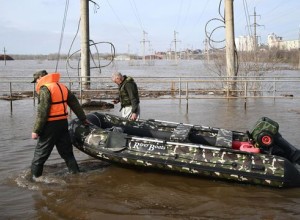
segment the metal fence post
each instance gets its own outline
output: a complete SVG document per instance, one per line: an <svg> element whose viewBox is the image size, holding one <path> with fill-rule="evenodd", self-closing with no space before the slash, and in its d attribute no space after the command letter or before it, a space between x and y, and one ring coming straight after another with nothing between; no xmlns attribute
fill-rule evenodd
<svg viewBox="0 0 300 220"><path fill-rule="evenodd" d="M179 79L179 101L181 104L181 76Z"/></svg>
<svg viewBox="0 0 300 220"><path fill-rule="evenodd" d="M229 98L229 80L227 76L226 81L226 86L227 84L226 93L226 97Z"/></svg>
<svg viewBox="0 0 300 220"><path fill-rule="evenodd" d="M35 87L36 83L34 83L33 86L33 103L35 107L35 97L36 99Z"/></svg>
<svg viewBox="0 0 300 220"><path fill-rule="evenodd" d="M10 111L12 112L13 111L12 100L12 84L10 81L9 85L10 83Z"/></svg>
<svg viewBox="0 0 300 220"><path fill-rule="evenodd" d="M273 86L273 96L275 102L276 90L276 77L274 77Z"/></svg>
<svg viewBox="0 0 300 220"><path fill-rule="evenodd" d="M80 77L80 104L82 105L83 100L82 99L82 77Z"/></svg>
<svg viewBox="0 0 300 220"><path fill-rule="evenodd" d="M188 80L186 83L186 99L188 102L188 91L189 93L188 88Z"/></svg>
<svg viewBox="0 0 300 220"><path fill-rule="evenodd" d="M244 102L244 107L246 110L247 104L247 81L245 81L244 90L244 97L245 95Z"/></svg>

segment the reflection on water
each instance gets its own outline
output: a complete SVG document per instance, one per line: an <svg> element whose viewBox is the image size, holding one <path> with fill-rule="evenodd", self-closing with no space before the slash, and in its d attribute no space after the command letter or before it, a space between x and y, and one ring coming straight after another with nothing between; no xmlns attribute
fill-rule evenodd
<svg viewBox="0 0 300 220"><path fill-rule="evenodd" d="M5 219L154 219L299 219L300 189L277 189L182 176L143 170L135 170L104 164L91 158L75 149L75 155L82 172L76 175L68 174L66 166L55 149L45 165L45 174L38 182L34 182L30 179L29 170L36 142L30 138L36 111L32 99L13 101L13 112L10 113L9 102L0 100L0 118L1 122L0 137L0 216ZM248 100L246 111L243 100L217 100L203 99L199 100L191 99L188 103L188 109L185 100L169 100L141 100L141 118L147 119L151 118L163 120L205 125L243 131L250 129L260 117L266 116L280 123L280 133L291 143L299 148L300 140L299 132L300 110L300 102L296 99L279 99L275 100L267 99ZM37 64L33 67L27 66L23 73L30 77L36 69L50 68L47 63ZM141 68L136 67L128 68L123 72L137 74ZM106 111L119 116L119 105L114 108ZM162 66L153 72L160 72L165 69L169 73L168 68Z"/></svg>

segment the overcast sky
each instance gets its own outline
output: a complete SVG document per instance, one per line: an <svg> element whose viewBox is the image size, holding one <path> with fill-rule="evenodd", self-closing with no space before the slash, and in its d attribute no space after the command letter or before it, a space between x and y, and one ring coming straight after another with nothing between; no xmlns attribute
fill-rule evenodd
<svg viewBox="0 0 300 220"><path fill-rule="evenodd" d="M216 19L221 19L224 14L224 0L221 5L221 16L219 12L219 0L92 0L101 7L95 7L93 3L89 3L90 11L90 38L95 42L111 42L115 47L117 53L131 52L141 54L142 49L141 42L144 38L143 31L147 33L145 40L150 41L146 49L152 51L166 51L174 47L174 30L176 33L177 47L180 51L187 48L194 49L204 49L204 41L206 36L205 27L207 27L208 34L214 30L212 37L214 41L221 41L225 39L224 28L217 28L225 24ZM8 54L46 54L58 52L61 35L66 2L65 0L0 0L0 49L2 54L4 46ZM274 33L286 40L297 40L299 36L300 14L300 0L234 0L234 9L235 37L253 34L254 18L254 8L256 11L257 33L260 43L266 43L268 34ZM70 0L67 15L62 44L61 53L66 54L80 49L80 33L76 36L77 29L80 16L80 0ZM108 47L104 45L98 47L99 52L107 52ZM75 37L74 43L71 47L72 42ZM212 18L213 20L207 24Z"/></svg>

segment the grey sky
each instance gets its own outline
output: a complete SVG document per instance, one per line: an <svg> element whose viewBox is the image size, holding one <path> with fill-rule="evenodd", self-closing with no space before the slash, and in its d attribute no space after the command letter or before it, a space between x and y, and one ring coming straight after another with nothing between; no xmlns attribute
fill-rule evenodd
<svg viewBox="0 0 300 220"><path fill-rule="evenodd" d="M194 49L204 49L205 25L212 18L221 18L219 14L219 0L100 0L93 0L101 7L97 9L90 2L90 37L94 42L107 41L114 44L117 53L129 52L141 54L141 42L143 38L143 31L147 32L147 40L151 41L147 50L156 51L165 51L173 47L174 31L179 42L177 46L179 50L187 48ZM6 48L8 54L42 54L57 53L61 33L66 1L62 0L0 0L0 49ZM235 36L248 35L253 30L254 18L254 8L256 9L257 19L257 34L261 43L266 43L267 35L273 33L287 40L294 40L299 38L300 13L299 14L300 0L234 0ZM80 0L70 0L61 53L67 53L70 49L71 43L76 33L80 16ZM225 39L224 29L220 28L215 31L213 37L216 41ZM75 51L79 49L80 34L79 33L70 51ZM207 28L209 32L223 23L221 22L210 22ZM108 52L108 47L102 46L99 52ZM224 0L221 6L221 14L224 15Z"/></svg>

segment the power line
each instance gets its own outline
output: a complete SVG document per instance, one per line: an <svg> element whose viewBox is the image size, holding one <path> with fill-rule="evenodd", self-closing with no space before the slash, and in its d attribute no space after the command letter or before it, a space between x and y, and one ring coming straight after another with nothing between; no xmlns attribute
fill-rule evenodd
<svg viewBox="0 0 300 220"><path fill-rule="evenodd" d="M60 40L58 52L58 55L56 65L55 72L57 72L59 60L60 60L60 55L62 44L64 33L64 32L66 21L69 5L69 0L66 0L65 6L64 17L61 31Z"/></svg>
<svg viewBox="0 0 300 220"><path fill-rule="evenodd" d="M135 1L133 0L129 0L131 6L133 10L135 16L140 26L141 30L145 29L143 28L143 24L140 18L137 7L136 6ZM131 2L133 1L133 3Z"/></svg>
<svg viewBox="0 0 300 220"><path fill-rule="evenodd" d="M248 35L252 35L252 32L250 26L250 17L248 9L247 1L245 0L243 2L244 9L246 20L247 26L246 26L248 31Z"/></svg>
<svg viewBox="0 0 300 220"><path fill-rule="evenodd" d="M121 25L127 33L131 36L132 36L133 39L137 40L128 30L124 24L123 24L121 19L119 18L118 14L117 14L112 6L109 2L109 0L106 0L106 1L114 14Z"/></svg>
<svg viewBox="0 0 300 220"><path fill-rule="evenodd" d="M176 14L178 14L177 21L175 27L176 30L179 24L179 21L181 16L182 6L183 0L181 0L180 3L179 12Z"/></svg>
<svg viewBox="0 0 300 220"><path fill-rule="evenodd" d="M251 25L249 26L252 26L254 29L253 37L254 39L254 51L258 50L257 49L257 41L258 43L257 38L257 33L256 31L257 27L262 26L264 25L261 25L257 24L256 19L256 17L260 17L261 16L256 14L256 10L254 7L254 15L249 15L254 17L254 23Z"/></svg>

